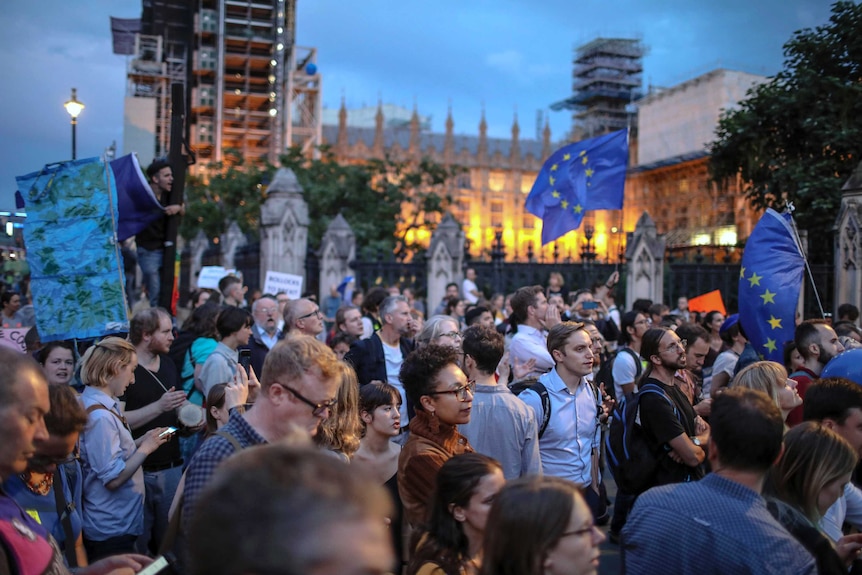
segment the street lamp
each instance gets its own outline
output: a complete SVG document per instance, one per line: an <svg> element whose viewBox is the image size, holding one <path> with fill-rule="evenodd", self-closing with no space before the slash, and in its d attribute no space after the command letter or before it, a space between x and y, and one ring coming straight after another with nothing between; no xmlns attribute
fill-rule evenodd
<svg viewBox="0 0 862 575"><path fill-rule="evenodd" d="M85 107L84 104L77 100L76 95L76 88L72 88L71 99L64 104L64 107L71 117L72 137L72 160L76 160L76 133L77 117Z"/></svg>

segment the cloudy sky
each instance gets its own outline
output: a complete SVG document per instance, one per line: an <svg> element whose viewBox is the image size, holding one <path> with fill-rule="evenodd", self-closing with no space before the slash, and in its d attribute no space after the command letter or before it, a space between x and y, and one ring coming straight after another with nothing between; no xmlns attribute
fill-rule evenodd
<svg viewBox="0 0 862 575"><path fill-rule="evenodd" d="M375 104L378 99L412 108L415 102L421 114L432 116L432 129L443 131L447 107L451 103L456 133L476 134L483 103L491 136L509 137L514 113L518 114L522 139L535 134L536 112L570 95L573 48L598 36L640 37L649 48L644 75L645 84L668 87L720 66L769 76L782 67L782 46L797 29L825 24L829 14L829 0L715 0L708 2L673 0L298 0L297 44L318 47L326 107L337 107L343 94L349 107ZM0 93L0 210L14 207L15 176L39 169L42 165L70 158L70 119L62 106L74 85L85 107L78 124L78 158L99 155L114 141L121 147L126 60L111 51L109 17L140 17L141 0L88 0L85 5L64 0L5 0L3 4L4 34L0 35L0 67L5 87ZM551 127L556 139L567 131L571 120L567 112L551 112Z"/></svg>

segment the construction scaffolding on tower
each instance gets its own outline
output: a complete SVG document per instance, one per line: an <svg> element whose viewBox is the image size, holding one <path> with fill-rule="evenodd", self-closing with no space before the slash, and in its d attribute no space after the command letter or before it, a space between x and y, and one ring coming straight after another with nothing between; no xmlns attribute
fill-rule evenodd
<svg viewBox="0 0 862 575"><path fill-rule="evenodd" d="M571 97L551 105L552 110L572 110L573 136L576 140L599 135L631 126L635 115L631 104L642 96L642 60L647 50L639 39L599 38L575 49L573 65L573 93Z"/></svg>

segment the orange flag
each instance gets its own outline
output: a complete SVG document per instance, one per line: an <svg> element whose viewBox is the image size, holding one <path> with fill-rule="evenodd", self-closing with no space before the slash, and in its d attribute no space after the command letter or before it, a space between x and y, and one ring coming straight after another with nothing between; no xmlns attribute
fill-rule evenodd
<svg viewBox="0 0 862 575"><path fill-rule="evenodd" d="M726 315L726 311L721 294L719 290L715 290L689 299L688 304L689 311L705 313L716 310L722 313L722 315Z"/></svg>

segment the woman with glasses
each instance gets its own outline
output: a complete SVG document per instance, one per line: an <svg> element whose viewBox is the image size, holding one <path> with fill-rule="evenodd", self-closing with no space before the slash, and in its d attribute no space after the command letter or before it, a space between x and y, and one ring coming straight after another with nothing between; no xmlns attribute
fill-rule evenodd
<svg viewBox="0 0 862 575"><path fill-rule="evenodd" d="M452 347L431 344L416 350L405 358L400 371L400 379L408 398L414 407L415 415L410 421L410 435L399 457L398 472L398 489L404 506L406 519L410 525L417 526L423 524L427 519L428 498L436 486L436 475L443 464L454 455L474 451L467 439L457 431L457 425L469 422L473 396L473 387L459 367L460 351Z"/></svg>
<svg viewBox="0 0 862 575"><path fill-rule="evenodd" d="M490 510L484 535L481 575L595 575L599 564L599 545L606 537L594 525L592 515L576 484L558 477L548 476L530 476L510 482L497 494Z"/></svg>
<svg viewBox="0 0 862 575"><path fill-rule="evenodd" d="M10 476L3 484L3 490L10 496L32 517L37 518L43 528L51 534L60 546L68 567L82 567L88 564L82 536L81 500L82 490L82 477L80 465L73 453L80 433L88 421L87 414L80 404L76 392L67 385L49 385L50 410L44 417L49 436L47 440L36 442L34 456L29 459L26 470L19 474Z"/></svg>
<svg viewBox="0 0 862 575"><path fill-rule="evenodd" d="M424 532L407 569L407 575L475 575L481 563L482 541L490 508L496 495L506 483L500 464L490 457L476 453L466 453L454 457L443 464L437 477L437 486L430 505L430 515Z"/></svg>
<svg viewBox="0 0 862 575"><path fill-rule="evenodd" d="M434 315L426 321L422 329L415 338L415 342L418 347L434 344L456 348L460 348L461 344L461 331L459 322L455 319L447 315Z"/></svg>

